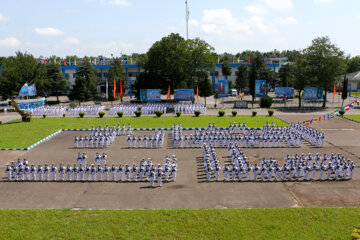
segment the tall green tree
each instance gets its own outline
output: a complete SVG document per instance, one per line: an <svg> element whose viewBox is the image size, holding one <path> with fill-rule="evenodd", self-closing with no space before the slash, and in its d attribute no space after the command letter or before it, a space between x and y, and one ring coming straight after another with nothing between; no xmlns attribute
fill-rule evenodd
<svg viewBox="0 0 360 240"><path fill-rule="evenodd" d="M347 69L346 72L349 73L360 71L360 56L357 56L353 57L347 57L346 60Z"/></svg>
<svg viewBox="0 0 360 240"><path fill-rule="evenodd" d="M212 86L209 78L208 77L208 73L204 72L202 73L204 73L202 77L200 79L198 83L199 92L199 96L204 97L205 105L206 107L206 98L211 96L213 95Z"/></svg>
<svg viewBox="0 0 360 240"><path fill-rule="evenodd" d="M124 92L127 88L128 90L129 85L126 81L125 72L123 67L123 63L121 58L115 58L110 65L110 66L109 70L107 74L107 78L109 82L108 86L110 89L108 89L108 92L112 92L109 90L113 88L114 81L115 79L117 92L119 92L120 82L121 80L123 91ZM110 94L109 98L110 100L114 100L113 98L113 94Z"/></svg>
<svg viewBox="0 0 360 240"><path fill-rule="evenodd" d="M310 74L316 78L317 85L324 88L325 92L323 100L323 107L326 107L327 92L331 90L336 76L340 75L346 71L346 67L344 59L344 52L339 49L336 45L331 42L329 37L320 37L313 40L311 45L307 48L304 51L306 58L307 63L309 67Z"/></svg>
<svg viewBox="0 0 360 240"><path fill-rule="evenodd" d="M261 53L257 53L251 62L250 68L249 79L249 87L250 93L252 96L252 104L254 103L255 95L255 81L260 79L260 74L265 67L265 65L262 54Z"/></svg>
<svg viewBox="0 0 360 240"><path fill-rule="evenodd" d="M60 65L52 63L51 63L47 65L47 67L46 74L49 86L52 91L56 96L57 97L57 101L59 101L59 94L69 86L69 82L66 80L61 72L61 70Z"/></svg>
<svg viewBox="0 0 360 240"><path fill-rule="evenodd" d="M225 60L222 64L221 71L222 69L222 75L225 76L225 80L229 79L228 78L228 76L230 76L232 72L231 68L228 62L226 61Z"/></svg>
<svg viewBox="0 0 360 240"><path fill-rule="evenodd" d="M289 84L291 76L290 69L290 65L288 64L284 64L286 65L281 66L278 73L278 77L280 81L280 86L283 87L289 87Z"/></svg>
<svg viewBox="0 0 360 240"><path fill-rule="evenodd" d="M295 57L294 58L294 62L290 67L290 74L293 86L297 91L298 99L298 107L301 108L302 104L302 99L301 95L306 85L308 85L309 81L308 72L308 67L304 56L300 53Z"/></svg>
<svg viewBox="0 0 360 240"><path fill-rule="evenodd" d="M249 66L248 68L245 64L241 64L238 68L238 70L236 74L236 87L241 90L247 87L248 87L249 81Z"/></svg>
<svg viewBox="0 0 360 240"><path fill-rule="evenodd" d="M270 68L266 67L262 67L264 68L261 68L260 73L259 75L260 79L265 80L267 81L267 85L273 87L274 89L275 85L276 77L276 73Z"/></svg>
<svg viewBox="0 0 360 240"><path fill-rule="evenodd" d="M99 83L99 79L94 68L92 67L88 61L87 62L87 63L78 68L77 75L76 80L75 78L75 83L70 94L70 99L77 100L80 102L92 100L96 97L97 93L97 86Z"/></svg>
<svg viewBox="0 0 360 240"><path fill-rule="evenodd" d="M46 85L46 69L42 63L37 63L36 59L30 54L26 53L21 53L20 51L16 53L16 56L12 56L5 59L2 64L5 69L1 71L0 82L0 95L5 99L14 97L18 94L22 86L26 83L35 83L37 87L38 94L42 94Z"/></svg>

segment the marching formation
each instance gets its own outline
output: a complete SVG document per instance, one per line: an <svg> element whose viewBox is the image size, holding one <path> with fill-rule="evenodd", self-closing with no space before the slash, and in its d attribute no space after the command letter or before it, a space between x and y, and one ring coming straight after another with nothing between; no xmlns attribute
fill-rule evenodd
<svg viewBox="0 0 360 240"><path fill-rule="evenodd" d="M194 112L198 110L199 112L200 110L201 114L205 114L206 113L206 109L205 105L197 103L194 104L190 103L178 103L173 106L175 112L180 112L183 114L194 114Z"/></svg>
<svg viewBox="0 0 360 240"><path fill-rule="evenodd" d="M26 159L20 160L20 159L5 166L5 172L9 181L18 180L25 181L57 181L58 176L60 181L117 181L117 175L120 182L121 181L149 181L151 186L153 187L156 180L159 187L162 186L162 182L176 181L177 161L175 154L171 157L166 156L164 159L163 164L154 165L151 158L139 160L140 162L131 166L127 164L121 164L117 165L113 164L111 166L106 164L107 156L105 153L101 154L97 154L94 156L95 164L87 164L87 155L78 153L77 158L78 164L70 165L64 165L60 164L59 166L45 164L44 166L40 165L30 165Z"/></svg>
<svg viewBox="0 0 360 240"><path fill-rule="evenodd" d="M129 135L127 136L128 148L162 148L164 140L164 136L165 134L164 130L156 130L154 134L152 135L147 135L141 136Z"/></svg>
<svg viewBox="0 0 360 240"><path fill-rule="evenodd" d="M103 112L105 110L105 106L90 105L88 106L82 106L74 108L69 108L68 111L69 115L76 116L81 112L85 113L85 115L98 115L99 112Z"/></svg>
<svg viewBox="0 0 360 240"><path fill-rule="evenodd" d="M67 110L66 107L62 106L52 106L54 107L46 106L40 106L42 107L38 107L30 109L29 111L32 112L33 116L41 116L45 115L50 116L63 116L63 114L65 114Z"/></svg>
<svg viewBox="0 0 360 240"><path fill-rule="evenodd" d="M119 104L115 105L109 109L109 114L112 115L116 115L118 111L119 112L123 112L124 115L133 115L135 111L137 111L139 109L139 105L138 104L126 103L122 103L124 104Z"/></svg>
<svg viewBox="0 0 360 240"><path fill-rule="evenodd" d="M221 170L223 173L223 180L228 181L231 174L231 181L251 181L249 180L258 181L298 181L321 180L341 180L352 179L355 166L354 162L349 159L346 159L339 154L335 155L334 154L321 156L317 154L313 157L310 152L308 156L303 155L305 154L290 156L288 155L284 158L285 162L281 167L278 162L270 157L267 161L265 158L258 164L252 165L243 152L237 145L230 146L228 150L231 157L231 163L226 163L222 169L220 166L219 160L217 158L215 148L209 145L204 144L202 148L204 163L204 169L207 181L210 181L213 175L216 181L219 181L219 175Z"/></svg>
<svg viewBox="0 0 360 240"><path fill-rule="evenodd" d="M143 105L141 108L142 114L154 114L156 110L157 111L161 111L165 114L166 114L168 106L168 103L150 103Z"/></svg>
<svg viewBox="0 0 360 240"><path fill-rule="evenodd" d="M110 146L115 140L116 137L118 133L118 129L116 129L114 124L114 126L115 127L111 128L107 126L103 129L100 125L98 128L92 127L91 130L91 134L88 138L88 136L75 136L74 139L75 147L78 148L106 148Z"/></svg>

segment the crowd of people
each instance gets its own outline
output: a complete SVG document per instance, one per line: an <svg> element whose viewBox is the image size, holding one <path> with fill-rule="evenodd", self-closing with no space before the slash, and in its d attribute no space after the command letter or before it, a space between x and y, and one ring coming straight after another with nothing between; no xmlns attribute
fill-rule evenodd
<svg viewBox="0 0 360 240"><path fill-rule="evenodd" d="M162 148L164 140L164 136L165 134L164 130L156 130L154 134L152 135L137 136L133 135L128 135L126 141L127 139L128 144L128 148Z"/></svg>
<svg viewBox="0 0 360 240"><path fill-rule="evenodd" d="M110 146L115 140L119 132L117 128L116 129L115 124L113 128L111 128L107 126L103 128L100 125L98 128L92 127L91 130L91 135L89 136L75 136L74 139L75 148L106 148Z"/></svg>
<svg viewBox="0 0 360 240"><path fill-rule="evenodd" d="M67 110L67 108L63 106L40 106L42 107L38 107L30 109L28 110L33 113L31 114L34 116L41 116L45 115L50 116L63 116L63 114L66 114Z"/></svg>
<svg viewBox="0 0 360 240"><path fill-rule="evenodd" d="M87 115L98 115L99 112L104 112L105 108L105 106L91 105L87 106L81 106L73 108L69 108L68 111L69 115L76 116L78 116L80 112L86 113L84 114Z"/></svg>
<svg viewBox="0 0 360 240"><path fill-rule="evenodd" d="M183 134L183 130L180 124L174 124L172 131L172 140L174 148L194 148L192 147L198 148L204 144L209 144L215 147L227 147L236 144L240 147L247 148L254 148L285 147L301 147L305 138L310 144L320 147L324 146L325 135L318 131L299 124L292 124L288 127L275 127L273 123L267 123L262 130L250 129L246 128L246 123L230 123L225 131L215 127L215 123L209 123L206 130L195 130L190 134Z"/></svg>
<svg viewBox="0 0 360 240"><path fill-rule="evenodd" d="M161 111L165 114L167 113L168 103L147 103L141 107L142 114L148 115L150 114L154 114L156 110L157 111Z"/></svg>
<svg viewBox="0 0 360 240"><path fill-rule="evenodd" d="M109 110L109 114L112 115L117 115L117 112L123 112L123 115L134 115L134 112L140 109L138 104L128 103L123 103L121 104L117 104L112 106Z"/></svg>
<svg viewBox="0 0 360 240"><path fill-rule="evenodd" d="M17 180L36 181L57 181L58 176L60 181L117 181L118 178L121 181L149 181L151 186L154 187L155 180L159 186L162 186L162 182L176 181L177 163L176 155L164 157L163 164L154 165L151 158L140 160L138 164L134 163L131 167L129 164L107 165L107 156L104 152L103 154L96 153L94 157L95 164L87 164L87 155L79 153L76 158L77 162L73 165L67 164L66 166L61 164L58 166L45 164L36 166L32 164L31 166L26 159L20 160L20 159L5 166L5 172L9 181Z"/></svg>
<svg viewBox="0 0 360 240"><path fill-rule="evenodd" d="M173 108L175 112L180 112L183 114L194 114L195 111L200 111L202 115L206 113L206 109L205 105L198 103L178 103L174 105Z"/></svg>
<svg viewBox="0 0 360 240"><path fill-rule="evenodd" d="M259 164L257 163L253 165L249 163L248 159L240 147L235 144L228 148L231 159L231 163L227 163L221 168L220 163L217 157L215 148L211 145L203 144L202 148L204 163L204 170L206 174L206 180L209 181L213 178L217 181L219 181L219 175L222 170L223 174L223 180L228 182L229 178L233 181L252 181L297 181L330 180L341 180L352 179L355 167L355 163L349 159L347 159L339 154L335 155L335 154L321 156L317 153L314 157L310 152L306 157L304 154L291 156L287 155L284 159L285 163L281 165L276 160L271 157L268 159L263 158Z"/></svg>

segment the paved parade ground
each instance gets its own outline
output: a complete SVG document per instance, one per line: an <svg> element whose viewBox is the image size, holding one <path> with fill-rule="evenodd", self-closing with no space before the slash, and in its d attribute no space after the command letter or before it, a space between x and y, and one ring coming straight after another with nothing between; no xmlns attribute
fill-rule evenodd
<svg viewBox="0 0 360 240"><path fill-rule="evenodd" d="M90 132L63 132L29 151L0 151L1 171L0 194L0 208L87 208L106 209L119 208L123 209L170 208L255 208L329 206L358 206L360 201L360 170L356 167L353 180L344 181L283 182L206 182L204 171L201 149L173 149L170 142L170 131L166 131L163 149L128 149L125 136L119 136L109 148L102 150L92 149L80 150L88 154L88 163L94 163L93 157L96 152L108 154L108 166L113 163L130 164L137 163L143 158L151 158L155 164L162 163L165 156L175 154L178 160L177 182L164 183L162 187L149 188L149 182L7 182L4 167L7 162L15 160L19 157L26 158L30 164L75 164L78 150L74 148L73 140L75 135L90 135ZM316 148L304 143L302 148L243 149L251 163L260 162L260 159L272 157L278 160L281 166L286 154L324 154L339 153L354 161L356 165L360 166L360 133L360 124L338 117L332 120L311 125L326 134L326 142L324 148ZM227 149L216 148L221 167L230 159ZM306 120L310 117L306 115L285 115L280 117L286 121L296 122ZM135 131L135 135L149 134L151 132ZM221 171L220 179L224 179Z"/></svg>

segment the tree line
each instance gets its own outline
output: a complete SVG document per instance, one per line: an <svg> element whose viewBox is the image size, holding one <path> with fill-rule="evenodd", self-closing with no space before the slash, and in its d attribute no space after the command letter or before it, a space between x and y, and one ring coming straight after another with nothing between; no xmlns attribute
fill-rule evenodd
<svg viewBox="0 0 360 240"><path fill-rule="evenodd" d="M273 51L262 53L258 51L245 51L233 55L228 53L217 54L213 46L198 38L186 40L178 34L172 33L153 44L146 54L133 53L130 57L131 63L138 64L142 70L137 77L135 85L132 89L138 97L141 89L152 88L159 88L165 93L170 85L172 89L181 88L191 88L195 89L199 86L200 96L206 97L214 94L208 77L212 74L217 63L222 63L221 73L227 78L232 73L229 63L236 62L245 63L250 60L249 66L242 64L237 68L235 87L239 89L249 88L251 94L254 99L255 79L262 79L267 80L268 87L285 86L294 87L299 94L299 106L301 106L301 93L306 86L316 86L325 88L325 100L327 91L331 90L336 76L346 73L360 70L360 56L351 57L345 55L343 51L330 41L329 37L321 37L314 39L307 48L300 50ZM0 58L0 66L5 67L0 72L0 95L5 99L16 96L24 83L36 83L38 95L52 94L57 96L69 91L69 98L81 101L86 101L101 97L98 93L97 88L100 84L100 77L92 66L96 61L94 57L85 57L77 70L75 84L70 88L68 81L65 80L60 68L61 58L55 56L49 57L57 61L38 62L30 53L17 52L15 56ZM113 58L109 61L110 67L106 76L109 81L107 87L110 94L114 82L118 87L121 80L124 91L128 89L123 66L123 57ZM264 59L268 57L287 57L287 64L283 65L277 73L266 67ZM67 56L66 62L81 61L77 56ZM103 82L101 92L107 92ZM114 100L113 95L109 94L109 100ZM326 100L322 106L326 107Z"/></svg>

